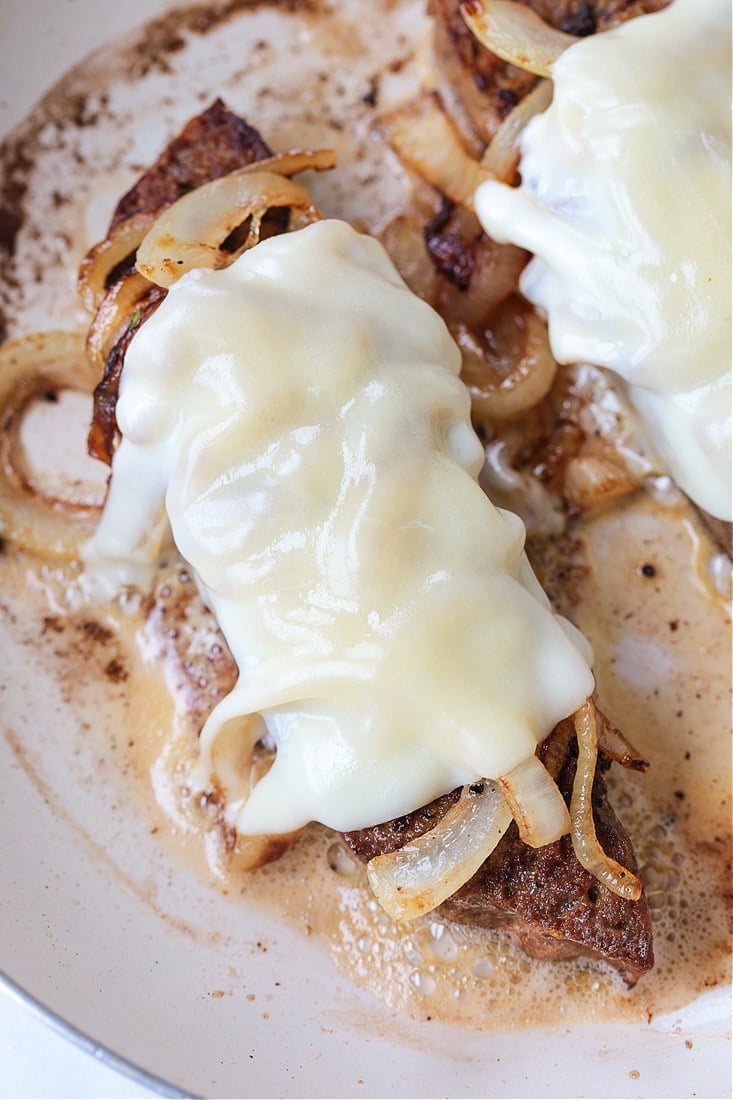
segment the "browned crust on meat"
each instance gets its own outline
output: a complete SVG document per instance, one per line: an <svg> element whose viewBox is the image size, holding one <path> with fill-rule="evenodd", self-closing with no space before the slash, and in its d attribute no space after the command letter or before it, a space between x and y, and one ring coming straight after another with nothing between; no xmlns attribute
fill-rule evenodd
<svg viewBox="0 0 733 1100"><path fill-rule="evenodd" d="M462 121L471 127L478 142L487 143L510 110L537 83L537 78L494 56L477 41L461 17L459 0L429 0L429 10L434 20L434 56L439 73L450 89L451 96L456 98L461 108ZM560 30L579 37L602 31L637 15L657 10L666 5L667 0L546 0L526 0L528 6L535 10L545 21Z"/></svg>
<svg viewBox="0 0 733 1100"><path fill-rule="evenodd" d="M258 132L242 119L228 110L222 100L217 99L208 109L188 122L180 133L167 147L155 163L119 201L113 215L110 228L138 213L156 213L190 191L213 179L218 178L246 165L270 156L271 151Z"/></svg>
<svg viewBox="0 0 733 1100"><path fill-rule="evenodd" d="M654 966L651 919L645 897L632 901L616 896L578 863L569 836L535 850L522 842L513 823L497 847L470 881L439 908L447 919L480 927L506 927L516 934L526 952L536 958L558 960L584 955L602 958L615 967L630 986ZM345 834L345 839L354 852L365 862L377 855L402 847L434 826L457 799L460 792L456 790L416 812L369 829ZM593 788L593 806L597 837L606 853L636 874L637 865L631 841L610 807L603 771L606 764L598 765ZM577 749L570 723L561 723L540 750L548 770L557 774L558 785L569 804L576 767Z"/></svg>
<svg viewBox="0 0 733 1100"><path fill-rule="evenodd" d="M117 203L108 231L137 213L156 214L190 191L205 183L272 155L271 151L258 132L246 122L228 110L218 98L207 110L189 121L178 136L167 147L155 163ZM150 290L139 300L130 326L108 356L102 379L94 392L93 420L88 439L88 451L94 457L110 464L119 439L115 412L124 357L131 338L141 323L151 315L165 296L165 291L151 283ZM134 253L112 272L108 281L108 290L133 270Z"/></svg>

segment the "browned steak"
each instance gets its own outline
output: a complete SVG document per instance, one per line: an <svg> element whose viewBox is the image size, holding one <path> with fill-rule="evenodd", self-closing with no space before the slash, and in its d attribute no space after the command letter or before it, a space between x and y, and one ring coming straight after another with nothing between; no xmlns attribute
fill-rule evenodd
<svg viewBox="0 0 733 1100"><path fill-rule="evenodd" d="M483 927L506 927L517 935L526 953L538 959L564 959L582 955L601 957L616 968L630 986L654 966L651 919L644 894L637 902L620 898L597 881L576 859L569 836L535 850L522 842L513 823L490 857L462 888L439 908L442 915L457 922ZM380 854L400 848L435 825L459 797L458 789L419 810L375 827L346 834L345 839L353 851L365 862ZM635 873L637 869L632 843L610 807L602 765L597 768L593 793L593 806L597 836L606 853ZM551 772L557 772L558 786L569 804L575 771L577 750L569 722L562 723L545 742L540 753Z"/></svg>
<svg viewBox="0 0 733 1100"><path fill-rule="evenodd" d="M434 49L436 64L450 92L448 99L460 112L465 127L470 129L479 143L486 144L510 110L536 83L537 78L497 58L480 44L466 25L460 13L459 0L429 0L429 9L434 19ZM608 28L629 18L663 7L668 0L525 0L551 26L573 35L585 36Z"/></svg>
<svg viewBox="0 0 733 1100"><path fill-rule="evenodd" d="M112 217L109 230L136 214L147 213L156 214L186 193L208 182L271 155L271 151L256 130L226 108L222 100L216 100L208 109L188 122L182 131L167 147L155 163L119 201ZM118 438L115 411L124 356L133 331L150 315L165 296L165 291L151 283L150 289L136 306L133 326L113 348L107 360L103 376L94 393L94 414L88 441L89 454L110 464ZM107 281L108 287L134 269L134 254L112 271ZM273 216L282 220L282 229L287 219L287 211L277 211Z"/></svg>

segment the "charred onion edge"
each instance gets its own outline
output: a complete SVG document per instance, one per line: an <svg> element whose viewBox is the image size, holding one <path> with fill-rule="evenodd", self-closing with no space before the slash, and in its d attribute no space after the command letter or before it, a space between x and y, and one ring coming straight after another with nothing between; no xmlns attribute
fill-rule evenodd
<svg viewBox="0 0 733 1100"><path fill-rule="evenodd" d="M68 332L50 331L31 335L6 343L0 350L0 535L15 541L28 550L68 559L77 559L80 545L94 532L101 506L48 495L30 483L19 462L20 428L24 415L33 401L66 390L91 394L96 378L85 354L83 335Z"/></svg>
<svg viewBox="0 0 733 1100"><path fill-rule="evenodd" d="M638 900L642 893L642 884L636 876L605 853L597 838L593 816L592 795L598 750L596 711L593 701L589 699L573 716L578 745L578 755L577 770L573 786L570 810L572 842L576 857L581 865L611 891L620 897L634 901Z"/></svg>
<svg viewBox="0 0 733 1100"><path fill-rule="evenodd" d="M550 76L554 63L568 47L577 41L575 37L552 27L543 20L530 7L507 0L465 0L460 6L461 16L480 43L501 59L521 69L542 77Z"/></svg>
<svg viewBox="0 0 733 1100"><path fill-rule="evenodd" d="M382 117L380 123L384 136L401 161L449 199L473 211L473 197L478 186L491 177L490 172L467 152L458 133L445 112L439 95L434 92L425 92Z"/></svg>
<svg viewBox="0 0 733 1100"><path fill-rule="evenodd" d="M367 865L367 874L372 891L381 905L395 921L409 920L433 910L454 893L474 874L495 848L511 822L511 813L499 786L487 779L463 787L459 799L433 828L403 847L373 858Z"/></svg>
<svg viewBox="0 0 733 1100"><path fill-rule="evenodd" d="M534 310L528 307L522 311L525 334L524 346L520 355L512 357L514 365L506 375L497 370L486 337L475 333L469 326L459 326L453 334L462 352L462 365L461 376L471 396L473 419L506 420L520 416L536 405L549 393L557 373L557 364L551 353L546 324Z"/></svg>
<svg viewBox="0 0 733 1100"><path fill-rule="evenodd" d="M489 172L491 177L511 185L516 174L520 157L520 138L531 119L545 111L551 103L553 90L551 80L543 79L538 82L532 90L517 103L503 121L484 151L481 160L481 166Z"/></svg>

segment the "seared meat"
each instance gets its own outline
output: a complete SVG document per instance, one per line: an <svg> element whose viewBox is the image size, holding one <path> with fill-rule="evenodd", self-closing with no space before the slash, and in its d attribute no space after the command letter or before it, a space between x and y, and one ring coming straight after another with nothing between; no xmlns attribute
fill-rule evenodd
<svg viewBox="0 0 733 1100"><path fill-rule="evenodd" d="M585 952L599 955L614 963L630 984L652 966L651 929L646 901L624 902L600 885L576 860L568 837L538 850L525 846L513 824L498 848L470 882L441 908L445 914L457 920L481 926L508 923L531 955L544 958L565 957ZM141 180L119 201L110 228L134 214L159 211L192 188L270 154L259 134L218 102L188 124ZM94 423L89 438L94 453L110 462L117 436L115 405L125 353L135 331L154 311L167 292L151 284L107 360L105 373L95 395ZM455 790L402 818L346 835L347 842L363 860L399 847L431 828L460 796ZM448 205L426 230L426 244L435 266L458 288L470 281L472 253L451 220ZM215 699L221 689L220 672L226 682L234 675L233 662L218 639L216 660L191 648L192 631L183 630L179 620L171 635L183 682L199 685L210 680ZM636 870L632 847L607 802L606 788L599 769L596 778L594 800L597 833L607 852L625 866ZM575 768L572 722L565 722L542 745L543 761L569 800ZM121 279L134 263L134 255L118 267L114 277ZM205 717L204 709L191 708L197 728ZM282 844L266 856L271 859L282 850ZM275 220L269 233L285 227ZM165 607L151 615L167 614Z"/></svg>
<svg viewBox="0 0 733 1100"><path fill-rule="evenodd" d="M478 144L486 144L514 105L535 85L537 78L497 58L482 46L467 27L460 13L459 0L429 0L429 9L434 19L434 52L437 67L449 91L445 98L449 106L459 114L462 128L470 131ZM603 30L640 14L664 7L668 0L527 0L528 4L548 23L569 34L583 36Z"/></svg>
<svg viewBox="0 0 733 1100"><path fill-rule="evenodd" d="M189 121L182 131L168 146L155 163L119 201L112 217L109 230L137 213L157 213L188 192L211 180L270 156L271 151L257 131L227 109L221 100L216 100L205 112ZM94 415L88 442L89 454L110 464L118 438L115 411L124 356L134 330L150 315L165 296L165 291L151 283L149 290L137 304L133 323L110 352L102 379L94 391ZM112 271L108 283L108 288L134 268L134 254ZM277 219L270 232L283 229L287 221L287 211L279 210L269 216Z"/></svg>
<svg viewBox="0 0 733 1100"><path fill-rule="evenodd" d="M638 901L624 900L607 889L577 862L569 835L536 850L522 842L514 822L501 841L471 880L441 906L440 912L451 920L481 927L506 927L517 935L526 953L538 959L565 959L580 955L599 956L618 969L626 982L632 986L654 964L651 919L644 894ZM460 796L458 789L419 810L376 827L349 833L344 837L353 851L365 862L382 853L402 847L434 826ZM602 765L597 768L593 793L594 817L598 839L607 853L635 873L637 869L632 844L610 805ZM577 750L570 722L561 723L539 750L546 767L557 774L558 786L569 804L576 767Z"/></svg>

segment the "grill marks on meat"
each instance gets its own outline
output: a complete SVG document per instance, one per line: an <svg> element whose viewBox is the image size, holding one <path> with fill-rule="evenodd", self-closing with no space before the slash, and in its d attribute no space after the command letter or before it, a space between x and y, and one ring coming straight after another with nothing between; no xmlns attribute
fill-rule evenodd
<svg viewBox="0 0 733 1100"><path fill-rule="evenodd" d="M624 899L612 893L578 863L569 836L535 850L522 842L514 822L496 848L472 878L439 908L442 915L453 921L486 928L501 927L512 930L529 956L548 961L587 955L605 960L616 968L628 984L633 986L654 964L651 919L644 894L637 902ZM377 826L344 835L354 853L365 862L380 854L401 848L433 827L459 798L459 788L416 812ZM637 866L632 844L609 803L604 775L605 763L597 766L592 798L597 837L605 852L636 873ZM556 779L563 795L569 804L576 767L577 749L570 721L562 722L540 748L540 757Z"/></svg>
<svg viewBox="0 0 733 1100"><path fill-rule="evenodd" d="M135 214L158 213L184 195L205 183L272 155L271 151L258 132L233 113L218 99L205 111L188 122L182 131L167 147L155 163L117 203L108 231ZM110 464L119 438L115 412L124 357L134 331L152 314L165 296L165 291L151 283L150 288L138 302L133 323L111 351L102 378L94 393L94 413L87 446L91 455ZM115 269L108 283L124 278L134 269L134 254ZM278 219L269 232L281 231L287 223L287 211L279 210L273 215Z"/></svg>
<svg viewBox="0 0 733 1100"><path fill-rule="evenodd" d="M496 57L482 46L467 27L460 13L459 0L429 0L429 9L434 19L434 54L437 67L460 106L462 121L473 133L474 140L486 145L511 109L537 83L537 78ZM602 31L637 15L660 9L668 0L527 0L527 4L548 23L560 30L579 37Z"/></svg>

